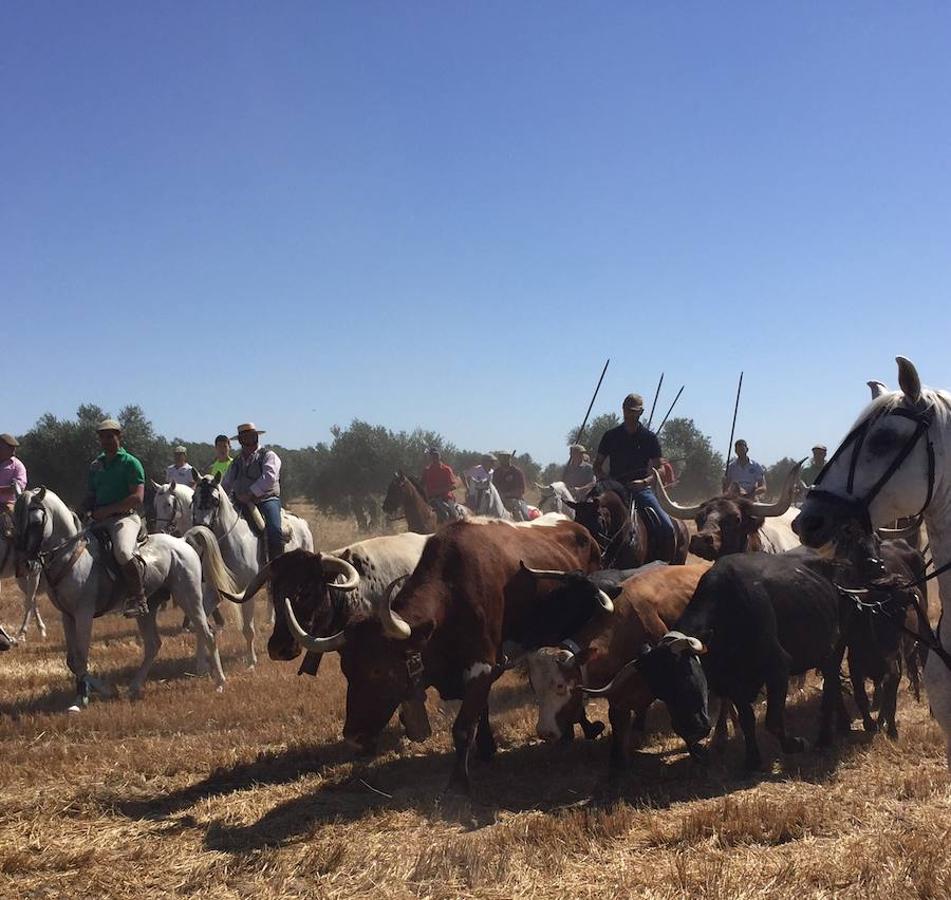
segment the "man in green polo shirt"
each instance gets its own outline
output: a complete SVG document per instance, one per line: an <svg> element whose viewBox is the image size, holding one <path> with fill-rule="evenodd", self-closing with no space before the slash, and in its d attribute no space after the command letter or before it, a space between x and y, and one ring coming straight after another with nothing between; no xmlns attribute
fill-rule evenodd
<svg viewBox="0 0 951 900"><path fill-rule="evenodd" d="M143 583L143 574L134 556L141 521L137 511L144 498L144 469L139 460L121 447L121 426L115 419L107 419L99 424L97 431L102 451L91 464L88 479L88 493L84 506L98 526L109 532L115 558L120 568L127 593L123 614L128 617L137 617L149 613Z"/></svg>

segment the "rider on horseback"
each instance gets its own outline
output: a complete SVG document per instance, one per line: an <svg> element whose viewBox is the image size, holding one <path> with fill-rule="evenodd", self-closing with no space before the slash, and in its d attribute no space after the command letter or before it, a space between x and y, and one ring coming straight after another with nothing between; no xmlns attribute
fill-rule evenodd
<svg viewBox="0 0 951 900"><path fill-rule="evenodd" d="M88 481L88 493L83 505L84 510L90 512L97 528L106 532L111 540L113 555L119 567L126 591L124 615L131 618L148 615L148 607L143 584L143 572L134 556L141 525L137 509L143 504L145 475L141 462L121 446L121 425L115 419L107 419L98 424L97 431L102 451L90 466Z"/></svg>
<svg viewBox="0 0 951 900"><path fill-rule="evenodd" d="M435 447L429 447L426 452L428 461L427 465L423 470L421 478L426 495L426 499L436 512L438 521L442 523L455 518L456 502L453 492L457 485L457 478L451 467L441 461L439 449Z"/></svg>
<svg viewBox="0 0 951 900"><path fill-rule="evenodd" d="M241 453L233 459L221 481L222 489L231 496L247 518L252 507L256 507L264 519L267 544L267 560L272 560L284 552L279 476L282 462L277 454L269 448L259 446L259 435L266 433L251 423L245 423L238 426L237 433L231 440L237 440L241 447Z"/></svg>
<svg viewBox="0 0 951 900"><path fill-rule="evenodd" d="M523 498L527 487L524 475L520 468L513 464L514 451L501 451L495 451L500 463L493 475L493 482L500 495L504 505L517 521L524 521L528 519L528 509Z"/></svg>
<svg viewBox="0 0 951 900"><path fill-rule="evenodd" d="M648 478L651 469L660 467L662 454L658 437L639 421L644 409L643 398L638 394L631 393L622 402L623 423L607 431L600 441L594 463L594 472L599 481L608 477L603 468L605 461L609 459L610 477L628 489L632 502L636 496L637 505L654 511L658 524L658 541L663 551L657 555L662 559L671 559L674 553L675 535L673 523L659 503L650 486Z"/></svg>

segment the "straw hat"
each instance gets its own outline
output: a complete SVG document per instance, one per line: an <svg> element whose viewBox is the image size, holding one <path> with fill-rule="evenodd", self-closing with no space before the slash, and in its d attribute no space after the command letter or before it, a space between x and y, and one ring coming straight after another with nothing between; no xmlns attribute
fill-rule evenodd
<svg viewBox="0 0 951 900"><path fill-rule="evenodd" d="M99 423L97 427L97 432L112 431L121 432L122 429L120 424L116 419L108 418Z"/></svg>
<svg viewBox="0 0 951 900"><path fill-rule="evenodd" d="M258 429L254 423L250 422L241 424L237 428L237 434L230 439L233 440L238 440L242 434L249 433L263 434L267 432L262 429Z"/></svg>

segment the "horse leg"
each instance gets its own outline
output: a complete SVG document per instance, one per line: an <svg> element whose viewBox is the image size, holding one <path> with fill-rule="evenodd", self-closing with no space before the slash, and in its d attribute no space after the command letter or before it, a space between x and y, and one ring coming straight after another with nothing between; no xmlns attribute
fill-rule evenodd
<svg viewBox="0 0 951 900"><path fill-rule="evenodd" d="M140 699L144 683L162 644L156 621L157 610L154 606L150 606L150 612L148 616L138 618L137 623L142 640L144 649L143 660L130 685L129 694L131 699Z"/></svg>
<svg viewBox="0 0 951 900"><path fill-rule="evenodd" d="M241 605L242 630L246 643L246 665L249 670L253 670L256 667L257 659L255 648L255 630L254 617L256 600L252 598Z"/></svg>
<svg viewBox="0 0 951 900"><path fill-rule="evenodd" d="M215 590L207 585L203 587L200 583L195 585L188 584L176 593L176 598L191 621L196 639L196 672L200 675L209 674L209 667L216 684L217 692L222 692L225 680L215 634L209 625L207 610L215 610L218 598Z"/></svg>
<svg viewBox="0 0 951 900"><path fill-rule="evenodd" d="M76 678L77 695L69 711L79 711L88 706L90 689L94 686L88 671L88 659L94 614L93 609L85 606L72 615L63 615L64 632L67 639L67 664Z"/></svg>
<svg viewBox="0 0 951 900"><path fill-rule="evenodd" d="M40 572L31 572L27 577L16 579L23 595L24 607L24 618L18 633L18 641L24 641L31 621L35 617L41 639L45 639L47 633L46 628L39 611L36 597L38 592Z"/></svg>

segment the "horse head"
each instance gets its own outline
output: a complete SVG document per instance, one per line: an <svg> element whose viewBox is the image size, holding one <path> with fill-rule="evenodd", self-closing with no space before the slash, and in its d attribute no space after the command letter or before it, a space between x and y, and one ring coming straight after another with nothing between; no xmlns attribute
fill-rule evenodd
<svg viewBox="0 0 951 900"><path fill-rule="evenodd" d="M935 449L932 431L936 420L946 425L949 408L947 397L923 388L914 364L903 357L897 357L900 391L886 392L880 383L872 383L873 399L828 462L807 495L793 528L806 546L821 547L837 542L849 525L858 525L866 532L900 518L920 515L930 503L935 483Z"/></svg>
<svg viewBox="0 0 951 900"><path fill-rule="evenodd" d="M200 477L193 494L191 503L192 519L193 525L203 525L213 530L219 519L221 508L231 508L230 502L225 492L220 486L221 478L220 472L216 472L214 476L206 475Z"/></svg>

